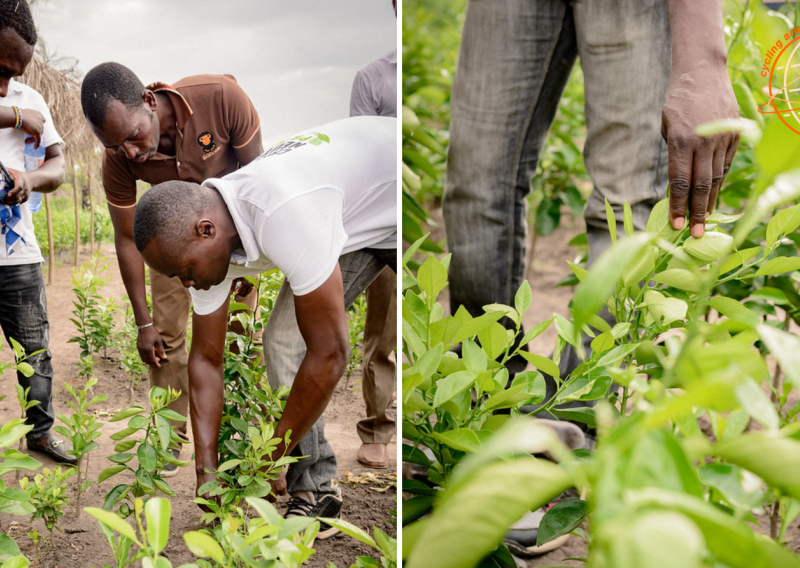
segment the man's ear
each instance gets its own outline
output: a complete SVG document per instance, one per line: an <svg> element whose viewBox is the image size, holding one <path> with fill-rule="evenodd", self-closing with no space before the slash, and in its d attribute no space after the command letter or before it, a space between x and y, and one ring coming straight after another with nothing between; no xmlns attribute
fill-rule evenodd
<svg viewBox="0 0 800 568"><path fill-rule="evenodd" d="M216 234L216 228L212 220L206 219L200 219L196 225L196 235L202 238L214 238Z"/></svg>
<svg viewBox="0 0 800 568"><path fill-rule="evenodd" d="M157 99L154 93L150 89L145 89L145 90L142 96L143 103L145 107L152 111L155 111L157 107Z"/></svg>

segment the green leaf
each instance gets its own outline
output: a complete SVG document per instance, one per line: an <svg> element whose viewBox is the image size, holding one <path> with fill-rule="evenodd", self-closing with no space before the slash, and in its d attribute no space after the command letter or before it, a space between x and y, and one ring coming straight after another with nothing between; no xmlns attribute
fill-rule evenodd
<svg viewBox="0 0 800 568"><path fill-rule="evenodd" d="M669 203L668 199L663 199L654 206L650 214L646 227L646 232L651 235L655 240L662 239L672 242L679 232L671 228L669 214Z"/></svg>
<svg viewBox="0 0 800 568"><path fill-rule="evenodd" d="M171 436L171 427L167 419L160 415L155 415L157 431L162 450L167 451Z"/></svg>
<svg viewBox="0 0 800 568"><path fill-rule="evenodd" d="M775 244L782 234L788 235L800 227L800 204L798 204L781 210L774 215L768 224L766 234L766 244L770 247Z"/></svg>
<svg viewBox="0 0 800 568"><path fill-rule="evenodd" d="M434 439L455 449L466 452L472 452L477 451L480 447L480 441L477 435L474 431L467 428L458 428L440 433L434 432L433 435Z"/></svg>
<svg viewBox="0 0 800 568"><path fill-rule="evenodd" d="M800 339L794 334L783 331L766 324L761 324L756 327L758 334L777 360L780 366L795 389L800 390Z"/></svg>
<svg viewBox="0 0 800 568"><path fill-rule="evenodd" d="M156 449L151 445L145 442L140 445L137 451L137 458L141 467L150 473L155 472L157 461Z"/></svg>
<svg viewBox="0 0 800 568"><path fill-rule="evenodd" d="M111 418L110 422L115 422L123 420L137 414L144 412L144 408L137 406L133 406L122 410L116 414L113 418Z"/></svg>
<svg viewBox="0 0 800 568"><path fill-rule="evenodd" d="M686 269L677 268L673 269L668 269L654 275L653 280L668 286L694 293L699 292L700 288L700 282L698 278L694 273Z"/></svg>
<svg viewBox="0 0 800 568"><path fill-rule="evenodd" d="M530 307L532 299L531 287L528 281L525 279L515 295L515 308L519 315L522 316L527 312Z"/></svg>
<svg viewBox="0 0 800 568"><path fill-rule="evenodd" d="M321 518L320 520L328 524L333 527L338 528L343 533L351 537L378 550L378 546L371 536L361 529L353 524L338 518Z"/></svg>
<svg viewBox="0 0 800 568"><path fill-rule="evenodd" d="M605 207L607 220L607 224L609 231L612 244L616 244L617 236L616 232L617 226L614 212L612 208L607 199L605 199Z"/></svg>
<svg viewBox="0 0 800 568"><path fill-rule="evenodd" d="M589 504L585 501L577 499L571 499L557 503L547 511L540 522L537 534L537 546L540 546L572 531L577 528L589 512Z"/></svg>
<svg viewBox="0 0 800 568"><path fill-rule="evenodd" d="M29 363L25 362L21 362L16 365L16 370L20 372L24 376L30 378L34 373L34 369Z"/></svg>
<svg viewBox="0 0 800 568"><path fill-rule="evenodd" d="M648 309L646 320L649 326L654 321L664 325L668 325L674 322L685 318L689 306L683 301L676 298L670 298L654 290L647 290L644 295L644 301Z"/></svg>
<svg viewBox="0 0 800 568"><path fill-rule="evenodd" d="M563 408L565 409L553 408L550 412L555 415L568 420L584 423L590 428L596 428L597 425L594 407L577 407L575 408Z"/></svg>
<svg viewBox="0 0 800 568"><path fill-rule="evenodd" d="M623 202L624 228L627 237L633 235L634 231L634 226L631 208L629 203L626 201Z"/></svg>
<svg viewBox="0 0 800 568"><path fill-rule="evenodd" d="M723 296L719 296L710 299L708 303L711 307L730 319L737 322L747 325L749 327L756 327L760 322L760 318L753 312L744 307L739 301Z"/></svg>
<svg viewBox="0 0 800 568"><path fill-rule="evenodd" d="M106 525L110 528L139 545L143 546L137 538L134 530L131 525L112 512L93 507L84 507L84 511Z"/></svg>
<svg viewBox="0 0 800 568"><path fill-rule="evenodd" d="M122 464L126 463L132 459L134 454L127 452L123 452L125 453L120 453L109 456L107 459L112 462L118 464Z"/></svg>
<svg viewBox="0 0 800 568"><path fill-rule="evenodd" d="M490 359L494 360L501 356L507 347L509 339L507 331L501 324L495 322L478 332L478 338L481 343L483 349L487 354Z"/></svg>
<svg viewBox="0 0 800 568"><path fill-rule="evenodd" d="M504 462L491 462L473 470L468 477L445 491L449 497L440 501L426 524L426 529L417 538L405 564L409 568L419 568L431 566L438 568L461 568L474 565L500 543L508 527L527 511L537 508L569 487L571 482L565 471L548 461L531 458L522 458ZM452 538L455 533L460 538Z"/></svg>
<svg viewBox="0 0 800 568"><path fill-rule="evenodd" d="M760 267L756 272L756 276L770 275L796 271L796 270L800 269L800 257L778 257L769 260Z"/></svg>
<svg viewBox="0 0 800 568"><path fill-rule="evenodd" d="M145 514L147 522L147 533L148 543L156 554L160 553L166 546L169 536L169 530L171 507L169 500L157 497L148 500L145 506Z"/></svg>
<svg viewBox="0 0 800 568"><path fill-rule="evenodd" d="M223 565L225 559L223 551L219 544L211 537L204 533L197 531L191 531L184 534L184 539L191 552L197 556L204 558L211 558Z"/></svg>
<svg viewBox="0 0 800 568"><path fill-rule="evenodd" d="M706 231L702 237L698 238L690 238L685 241L683 245L683 250L694 257L706 261L713 261L718 259L729 253L733 245L733 237L723 233L714 231Z"/></svg>
<svg viewBox="0 0 800 568"><path fill-rule="evenodd" d="M744 249L735 252L725 259L721 265L719 274L722 275L737 268L755 256L761 251L761 247L751 247L753 248Z"/></svg>
<svg viewBox="0 0 800 568"><path fill-rule="evenodd" d="M128 468L124 465L120 464L118 465L111 466L103 470L100 474L98 478L98 483L101 483L107 479Z"/></svg>
<svg viewBox="0 0 800 568"><path fill-rule="evenodd" d="M474 383L477 377L477 373L469 371L460 371L447 376L437 381L436 386L437 390L434 396L434 407L438 407L465 391Z"/></svg>
<svg viewBox="0 0 800 568"><path fill-rule="evenodd" d="M0 534L0 562L5 562L12 557L21 555L21 553L18 546L11 536Z"/></svg>
<svg viewBox="0 0 800 568"><path fill-rule="evenodd" d="M800 498L800 478L796 475L800 468L800 442L779 432L754 432L743 434L737 437L719 442L713 450L714 454L729 462L740 466L756 474L771 486L778 488L795 498Z"/></svg>
<svg viewBox="0 0 800 568"><path fill-rule="evenodd" d="M755 381L747 379L736 385L733 393L743 409L754 419L767 429L777 430L780 425L780 419L770 399L761 389Z"/></svg>
<svg viewBox="0 0 800 568"><path fill-rule="evenodd" d="M521 356L539 370L557 379L560 379L560 372L558 366L550 359L540 355L524 351L520 351L519 354Z"/></svg>
<svg viewBox="0 0 800 568"><path fill-rule="evenodd" d="M428 296L428 298L433 299L437 297L439 293L447 284L447 271L442 263L435 256L429 256L419 269L417 275L417 279L420 287Z"/></svg>
<svg viewBox="0 0 800 568"><path fill-rule="evenodd" d="M554 320L554 317L547 320L536 325L526 332L522 340L519 345L520 348L528 343L537 337L546 330L549 326Z"/></svg>

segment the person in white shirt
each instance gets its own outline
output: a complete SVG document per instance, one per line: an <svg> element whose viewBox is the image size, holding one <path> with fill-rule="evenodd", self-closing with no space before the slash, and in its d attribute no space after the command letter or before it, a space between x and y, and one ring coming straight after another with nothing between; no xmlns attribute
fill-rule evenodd
<svg viewBox="0 0 800 568"><path fill-rule="evenodd" d="M345 310L386 266L397 269L397 119L381 117L355 117L328 124L278 143L245 167L222 178L206 180L201 186L176 180L157 185L142 196L134 214L134 240L146 263L155 271L179 279L191 290L193 305L193 338L189 361L191 414L198 488L213 478L218 462L217 443L223 403L223 357L229 293L243 277L278 267L286 277L262 338L269 382L293 385L282 417L276 426L275 437L281 439L291 430L291 442L277 446L277 457L286 452L307 457L289 467L285 480L272 483L276 494L286 490L292 495L286 515L338 517L342 503L340 490L332 483L336 472L336 458L324 435L322 414L348 361L349 343ZM324 524L316 538L331 537L337 530Z"/></svg>
<svg viewBox="0 0 800 568"><path fill-rule="evenodd" d="M28 449L49 454L59 462L76 463L75 457L66 453L72 445L50 433L55 414L52 402L53 372L49 347L49 326L44 283L41 270L42 256L35 237L31 214L27 204L32 191L47 193L55 190L64 180L64 160L61 147L62 140L56 131L45 101L35 90L12 79L23 74L33 56L37 37L31 13L26 2L15 0L0 0L0 161L6 170L0 177L0 326L7 341L12 338L21 344L27 355L39 351L27 360L34 372L29 376L17 371L18 381L23 388L30 388L27 400L40 402L27 411L26 423L33 427L26 435ZM26 172L23 153L26 140L46 147L45 161L37 170Z"/></svg>

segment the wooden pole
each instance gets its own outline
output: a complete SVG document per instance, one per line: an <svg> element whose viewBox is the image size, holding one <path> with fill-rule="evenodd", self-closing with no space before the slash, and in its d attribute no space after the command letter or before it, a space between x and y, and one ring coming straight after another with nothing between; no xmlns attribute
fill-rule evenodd
<svg viewBox="0 0 800 568"><path fill-rule="evenodd" d="M55 254L53 233L50 200L50 194L45 192L44 197L46 216L48 240L48 248L49 252L48 259L48 284L52 285L53 283L55 263L54 258Z"/></svg>
<svg viewBox="0 0 800 568"><path fill-rule="evenodd" d="M91 224L90 235L90 253L94 255L95 249L95 239L94 235L95 227L95 215L91 182L92 178L91 162L87 162L87 181L90 210L90 220Z"/></svg>
<svg viewBox="0 0 800 568"><path fill-rule="evenodd" d="M80 217L79 217L81 205L81 197L78 188L77 165L73 159L72 165L73 175L73 190L75 210L75 220L76 226L75 228L74 263L76 267L79 263L80 229Z"/></svg>

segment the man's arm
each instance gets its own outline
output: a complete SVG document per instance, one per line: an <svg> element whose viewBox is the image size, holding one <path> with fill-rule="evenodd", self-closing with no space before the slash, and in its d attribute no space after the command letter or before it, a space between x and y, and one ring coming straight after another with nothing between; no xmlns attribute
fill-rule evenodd
<svg viewBox="0 0 800 568"><path fill-rule="evenodd" d="M234 147L234 152L241 167L250 163L264 151L261 136L260 126L249 142L243 146L239 148Z"/></svg>
<svg viewBox="0 0 800 568"><path fill-rule="evenodd" d="M298 326L306 344L307 352L299 368L293 384L282 416L276 427L275 436L281 439L291 429L290 443L287 447L282 443L277 446L274 456L278 457L291 451L310 429L326 408L337 384L345 370L349 354L349 343L341 272L338 263L332 274L319 288L303 296L295 296L295 309Z"/></svg>
<svg viewBox="0 0 800 568"><path fill-rule="evenodd" d="M144 262L135 244L133 237L133 222L135 207L118 207L108 202L109 213L114 230L115 247L120 271L133 311L136 325L141 326L152 322L146 300L146 289L144 273ZM160 361L167 358L164 349L164 342L155 327L150 326L138 331L137 346L141 358L146 364L155 366L160 368Z"/></svg>
<svg viewBox="0 0 800 568"><path fill-rule="evenodd" d="M36 171L24 172L8 169L15 181L15 187L7 193L3 202L10 205L15 205L26 202L29 198L32 191L37 191L43 193L51 193L60 186L64 179L65 173L65 164L61 144L54 144L46 148L45 161Z"/></svg>
<svg viewBox="0 0 800 568"><path fill-rule="evenodd" d="M194 443L197 488L214 478L214 472L218 466L218 439L221 422L224 396L223 389L223 371L225 340L228 315L228 301L209 315L193 315L193 328L192 343L188 365L190 397L190 413ZM213 473L206 473L207 468Z"/></svg>
<svg viewBox="0 0 800 568"><path fill-rule="evenodd" d="M673 228L682 229L688 207L691 234L695 237L703 236L705 217L713 211L722 182L727 174L738 144L739 134L732 132L702 138L693 132L698 125L714 120L739 117L738 107L727 70L727 56L724 38L722 0L668 0L672 45L672 67L662 112L662 135L667 143L669 152L670 216Z"/></svg>
<svg viewBox="0 0 800 568"><path fill-rule="evenodd" d="M20 109L20 114L22 119L22 123L20 130L34 139L37 149L41 140L44 124L46 120L40 112L32 109ZM13 109L9 107L0 107L0 128L13 128L16 124L16 115Z"/></svg>

